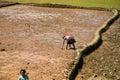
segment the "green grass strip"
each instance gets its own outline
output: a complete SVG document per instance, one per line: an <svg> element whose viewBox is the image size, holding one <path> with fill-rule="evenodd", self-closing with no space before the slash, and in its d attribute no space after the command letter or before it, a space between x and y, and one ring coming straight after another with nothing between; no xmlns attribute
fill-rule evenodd
<svg viewBox="0 0 120 80"><path fill-rule="evenodd" d="M120 0L7 0L5 1L10 1L24 3L46 3L59 4L69 5L76 6L90 7L98 7L111 8L115 8L120 9ZM0 1L4 1L2 0L0 0Z"/></svg>

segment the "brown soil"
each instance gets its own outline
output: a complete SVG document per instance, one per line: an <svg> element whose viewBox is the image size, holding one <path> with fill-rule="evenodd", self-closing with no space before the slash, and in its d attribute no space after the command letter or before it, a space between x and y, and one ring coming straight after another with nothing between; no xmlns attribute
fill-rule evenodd
<svg viewBox="0 0 120 80"><path fill-rule="evenodd" d="M108 31L103 34L103 43L97 50L86 57L85 56L84 61L83 68L77 77L76 80L120 80L120 17L115 23L111 25Z"/></svg>
<svg viewBox="0 0 120 80"><path fill-rule="evenodd" d="M0 50L1 48L0 55L0 80L16 80L18 76L19 70L22 68L26 68L28 73L29 73L30 80L60 80L65 79L65 75L64 75L66 71L74 60L77 54L76 54L74 50L69 50L61 49L62 42L62 38L60 38L64 35L69 35L74 36L77 42L76 43L76 47L82 47L91 41L92 41L95 32L102 23L106 20L113 14L108 12L102 11L89 10L77 9L68 9L46 8L30 6L19 5L15 5L15 6L0 8Z"/></svg>

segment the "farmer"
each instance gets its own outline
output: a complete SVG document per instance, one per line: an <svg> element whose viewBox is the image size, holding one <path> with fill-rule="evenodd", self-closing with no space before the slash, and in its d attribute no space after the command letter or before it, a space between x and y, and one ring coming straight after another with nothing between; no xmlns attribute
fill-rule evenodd
<svg viewBox="0 0 120 80"><path fill-rule="evenodd" d="M71 45L73 46L73 49L75 49L75 44L74 43L76 42L74 38L70 36L64 36L62 37L64 41L63 40L62 50L63 48L66 40L67 46L66 44L66 49L68 49L68 44L70 49L72 48Z"/></svg>
<svg viewBox="0 0 120 80"><path fill-rule="evenodd" d="M18 80L29 80L28 76L26 74L26 70L25 69L21 69L20 72L20 77L19 75Z"/></svg>

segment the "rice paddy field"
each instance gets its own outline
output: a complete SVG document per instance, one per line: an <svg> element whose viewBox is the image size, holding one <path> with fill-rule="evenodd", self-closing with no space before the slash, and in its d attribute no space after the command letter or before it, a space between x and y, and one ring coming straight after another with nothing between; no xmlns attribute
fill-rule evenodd
<svg viewBox="0 0 120 80"><path fill-rule="evenodd" d="M120 9L120 0L7 0L5 1L10 1L24 3L47 3L58 4L62 4L75 6L79 6L92 7L102 7L111 8L115 8ZM4 1L2 0L0 0L0 1Z"/></svg>
<svg viewBox="0 0 120 80"><path fill-rule="evenodd" d="M0 8L0 80L17 80L18 75L21 68L23 68L27 69L28 75L30 79L31 80L67 80L66 78L66 74L69 70L77 54L75 51L70 49L66 50L67 49L61 49L62 43L63 42L62 37L64 35L70 35L74 36L77 42L75 44L77 48L81 48L85 45L92 41L94 37L94 34L99 27L110 17L113 15L111 12L92 10L77 9L49 8L33 6L21 5L16 5L12 6L4 7Z"/></svg>
<svg viewBox="0 0 120 80"><path fill-rule="evenodd" d="M111 12L104 11L90 10L81 9L53 8L49 8L33 6L21 5L16 5L12 6L4 7L0 8L0 80L17 80L18 74L19 76L19 71L20 69L25 68L27 71L30 80L67 80L66 77L71 65L72 65L77 55L78 55L75 50L67 49L69 50L63 49L61 49L62 42L62 38L60 38L64 35L70 35L75 36L76 41L76 47L80 49L93 40L94 36L94 34L99 27L110 17L113 15ZM119 80L119 68L118 63L119 60L116 58L116 63L115 67L111 67L115 69L110 71L110 67L107 66L107 71L103 68L109 59L113 59L112 61L113 63L115 62L112 56L116 56L117 57L120 54L116 54L116 55L111 53L111 58L104 60L107 56L110 56L109 54L107 55L107 50L100 52L101 51L104 50L104 46L100 51L95 52L91 55L85 58L84 62L85 62L82 70L81 70L76 78L76 80L99 80L94 78L91 79L91 76L93 76L97 73L97 77L103 75L101 80L111 80L113 79L117 80L118 79ZM120 0L65 0L11 0L7 0L5 1L24 3L46 3L59 4L76 6L93 7L115 8L120 9ZM99 57L101 53L105 53L106 56L102 57L104 61L103 61L105 64L102 65L102 69L101 67L97 67L99 62L96 61L96 65L94 62L95 59L101 59L101 57ZM103 79L103 76L106 77L114 77L111 79L108 78ZM117 21L117 25L119 28L120 21ZM116 32L116 34L120 33L114 30L111 34ZM119 50L120 48L117 49L115 44L115 49ZM114 36L111 37L110 40L112 40ZM94 53L98 54L99 53L100 54L96 56ZM97 69L100 68L101 72ZM90 64L89 61L93 61ZM110 75L113 74L114 72L114 76ZM112 64L107 64L111 66ZM108 35L104 38L108 37ZM112 29L113 30L116 28Z"/></svg>

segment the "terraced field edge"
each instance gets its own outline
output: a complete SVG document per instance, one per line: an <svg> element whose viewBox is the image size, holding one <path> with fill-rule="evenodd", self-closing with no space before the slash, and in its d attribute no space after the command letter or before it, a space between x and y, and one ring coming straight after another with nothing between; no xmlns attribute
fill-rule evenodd
<svg viewBox="0 0 120 80"><path fill-rule="evenodd" d="M28 4L22 4L22 5L30 5L44 7L59 8L74 8L83 9L96 10L109 11L114 13L114 15L109 18L100 28L96 31L95 36L92 42L87 45L80 50L81 49L77 49L76 52L78 54L79 54L76 58L71 68L67 77L68 80L74 80L77 74L78 74L78 70L82 68L83 60L84 56L89 54L96 49L102 44L102 33L104 33L110 26L119 16L118 10L114 9L107 8L95 7L83 7L75 6L67 5L53 4L48 3L44 4L36 4L28 3L30 4L26 3ZM22 3L5 3L7 4L0 5L0 8L3 7L19 4L21 5L21 4Z"/></svg>
<svg viewBox="0 0 120 80"><path fill-rule="evenodd" d="M114 16L112 16L106 21L104 23L95 33L95 36L92 42L88 43L85 47L84 46L81 50L79 49L76 50L77 54L79 54L76 58L74 62L74 65L73 65L71 70L68 75L68 80L74 80L78 73L78 70L82 68L83 62L84 55L85 56L89 54L99 47L102 43L102 35L107 29L108 31L108 29L113 22L119 17L119 13L118 10L114 9L110 9L112 10L108 9L115 14L112 15Z"/></svg>

